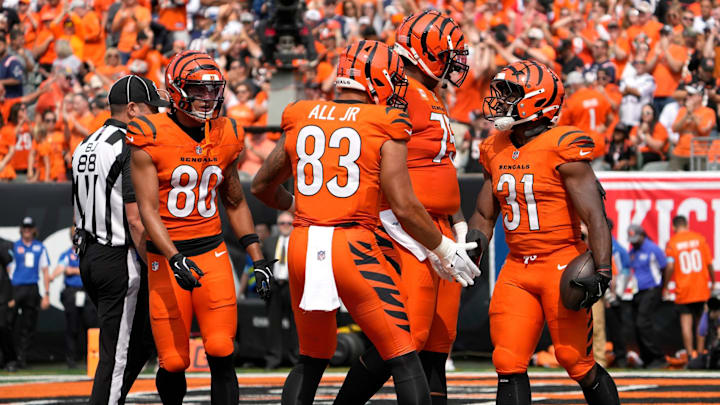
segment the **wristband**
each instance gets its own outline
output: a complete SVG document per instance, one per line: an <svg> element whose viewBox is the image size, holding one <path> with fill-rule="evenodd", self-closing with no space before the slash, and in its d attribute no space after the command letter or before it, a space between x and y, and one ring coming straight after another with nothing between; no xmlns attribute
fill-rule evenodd
<svg viewBox="0 0 720 405"><path fill-rule="evenodd" d="M602 272L606 272L610 273L611 276L612 274L612 268L610 264L601 264L596 267L595 271L599 273Z"/></svg>
<svg viewBox="0 0 720 405"><path fill-rule="evenodd" d="M240 244L242 245L244 249L247 249L247 247L254 243L259 243L259 237L256 233L252 233L242 236L239 240Z"/></svg>

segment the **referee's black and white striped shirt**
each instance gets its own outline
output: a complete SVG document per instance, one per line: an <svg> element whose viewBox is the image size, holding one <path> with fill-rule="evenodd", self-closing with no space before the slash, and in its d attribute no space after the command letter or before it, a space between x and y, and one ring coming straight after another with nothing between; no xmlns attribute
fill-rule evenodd
<svg viewBox="0 0 720 405"><path fill-rule="evenodd" d="M131 246L132 242L124 208L124 202L135 202L135 197L130 178L130 150L124 141L127 124L112 118L106 121L103 126L85 139L74 151L72 160L74 221L77 228L85 230L94 236L98 243L108 246Z"/></svg>

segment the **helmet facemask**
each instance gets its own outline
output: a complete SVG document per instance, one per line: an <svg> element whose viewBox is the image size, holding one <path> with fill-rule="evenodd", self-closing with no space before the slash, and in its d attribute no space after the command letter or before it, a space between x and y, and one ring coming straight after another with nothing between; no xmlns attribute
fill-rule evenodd
<svg viewBox="0 0 720 405"><path fill-rule="evenodd" d="M466 78L469 70L469 67L467 63L467 59L469 52L466 46L461 49L452 49L452 43L448 35L448 43L451 49L440 54L440 58L445 58L445 70L440 78L442 80L446 80L456 87L460 87Z"/></svg>
<svg viewBox="0 0 720 405"><path fill-rule="evenodd" d="M500 118L512 118L513 120L520 119L517 109L517 105L524 97L524 90L522 86L516 83L505 80L492 80L490 87L490 92L491 96L484 99L483 108L483 114L488 121L495 121Z"/></svg>
<svg viewBox="0 0 720 405"><path fill-rule="evenodd" d="M393 72L391 76L388 76L387 71L383 71L384 74L393 88L393 93L388 98L386 102L387 105L398 109L406 110L408 105L405 97L408 86L408 80L397 72Z"/></svg>
<svg viewBox="0 0 720 405"><path fill-rule="evenodd" d="M224 91L226 82L223 80L186 80L178 79L174 85L179 91L182 96L182 101L175 107L197 120L204 122L218 117L224 100ZM195 105L199 102L203 104L199 106Z"/></svg>

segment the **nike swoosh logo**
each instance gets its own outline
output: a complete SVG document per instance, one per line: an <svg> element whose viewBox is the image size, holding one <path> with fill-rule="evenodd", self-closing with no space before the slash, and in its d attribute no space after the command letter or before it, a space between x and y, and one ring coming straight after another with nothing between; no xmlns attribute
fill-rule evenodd
<svg viewBox="0 0 720 405"><path fill-rule="evenodd" d="M219 252L214 252L215 256L216 257L220 257L226 253L228 252L226 251L223 251Z"/></svg>
<svg viewBox="0 0 720 405"><path fill-rule="evenodd" d="M566 268L568 266L566 265L557 265L557 269L560 270L562 270Z"/></svg>
<svg viewBox="0 0 720 405"><path fill-rule="evenodd" d="M580 156L584 156L589 154L592 152L590 151L582 151L582 150L579 152Z"/></svg>
<svg viewBox="0 0 720 405"><path fill-rule="evenodd" d="M127 140L131 142L134 142L134 137L130 136L128 136L126 135Z"/></svg>
<svg viewBox="0 0 720 405"><path fill-rule="evenodd" d="M405 129L405 132L410 135L412 135L412 130Z"/></svg>

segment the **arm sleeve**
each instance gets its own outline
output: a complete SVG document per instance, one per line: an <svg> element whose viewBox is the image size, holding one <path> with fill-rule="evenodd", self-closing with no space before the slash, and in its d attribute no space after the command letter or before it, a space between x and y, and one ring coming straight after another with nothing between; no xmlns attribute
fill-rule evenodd
<svg viewBox="0 0 720 405"><path fill-rule="evenodd" d="M136 199L132 182L130 168L130 147L126 144L124 144L120 159L122 159L123 164L122 167L122 187L123 203L131 203L136 202Z"/></svg>

